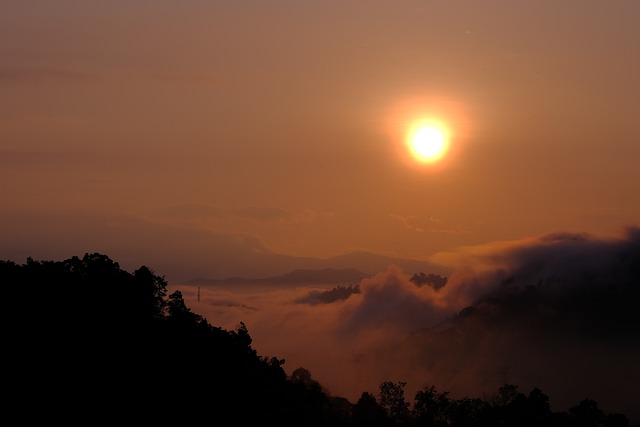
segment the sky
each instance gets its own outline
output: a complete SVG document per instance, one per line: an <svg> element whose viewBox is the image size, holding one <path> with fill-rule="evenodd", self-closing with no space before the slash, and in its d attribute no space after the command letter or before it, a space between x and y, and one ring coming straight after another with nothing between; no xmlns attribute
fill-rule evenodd
<svg viewBox="0 0 640 427"><path fill-rule="evenodd" d="M615 235L638 220L640 201L634 194L640 179L639 76L640 4L636 1L527 2L409 1L294 2L116 1L4 1L0 18L0 167L2 210L6 232L18 234L3 251L4 258L58 258L102 248L99 241L73 244L65 235L81 228L87 242L101 223L140 222L165 229L179 227L235 241L265 251L296 256L328 257L359 250L421 260L456 247L563 231ZM435 119L447 125L450 149L439 162L425 165L412 159L405 143L406 130L418 119ZM33 247L42 234L29 231L47 221L58 221L48 229L55 243ZM121 242L104 248L116 254L131 244L124 228L109 232ZM177 243L174 235L162 239L167 248Z"/></svg>
<svg viewBox="0 0 640 427"><path fill-rule="evenodd" d="M263 276L284 273L304 262L358 252L436 263L453 269L466 268L476 257L555 236L591 236L600 242L626 238L639 221L640 97L640 1L530 1L358 0L348 1L153 1L1 0L0 5L0 207L0 258L23 262L28 258L61 260L88 252L104 252L129 270L145 264L177 285L195 277ZM414 157L408 146L408 133L424 120L436 123L445 131L448 148L439 160L425 163ZM473 299L466 298L435 310L445 317ZM415 273L380 271L384 278ZM406 278L392 282L406 290ZM417 300L432 304L424 295Z"/></svg>

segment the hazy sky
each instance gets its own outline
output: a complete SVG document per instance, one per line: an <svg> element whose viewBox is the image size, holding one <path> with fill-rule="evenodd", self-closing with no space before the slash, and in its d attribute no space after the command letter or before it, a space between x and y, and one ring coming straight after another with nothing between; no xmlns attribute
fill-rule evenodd
<svg viewBox="0 0 640 427"><path fill-rule="evenodd" d="M570 405L587 396L606 400L612 411L636 408L638 329L629 327L631 343L590 336L590 322L565 322L562 303L549 296L550 321L541 330L555 332L555 325L586 325L567 343L573 331L535 347L536 331L524 333L527 320L501 317L499 324L524 329L495 331L480 321L459 348L444 339L418 338L414 351L426 351L419 363L378 364L376 346L390 347L416 329L430 327L493 291L511 268L524 286L549 278L580 284L591 268L597 277L626 277L625 259L637 259L638 231L622 231L640 223L640 0L512 1L472 0L234 1L198 0L167 1L0 0L0 259L61 259L101 251L130 271L145 263L173 285L194 277L281 274L296 264L287 256L327 258L357 250L459 266L483 260L483 270L457 269L441 294L411 285L407 273L392 269L362 282L362 293L338 304L302 304L308 288L240 295L219 289L203 289L202 301L195 301L195 287L184 286L186 301L215 324L230 328L244 320L261 353L288 358L287 370L303 366L331 390L355 399L361 391L375 392L379 380L406 380L409 373L379 369L397 365L424 375L411 378L411 387L419 387L439 369L483 369L497 382L499 364L509 364L522 393L534 384ZM449 130L449 149L438 163L423 164L412 158L405 141L408 130L419 120L436 120ZM605 319L627 319L614 303L598 312ZM443 380L437 384L461 393L472 389ZM527 357L521 357L519 343L532 336ZM584 233L605 240L582 240L569 233ZM576 266L557 276L558 267ZM471 345L476 336L487 348ZM577 381L564 381L568 371Z"/></svg>
<svg viewBox="0 0 640 427"><path fill-rule="evenodd" d="M639 216L640 148L640 2L636 1L278 1L1 1L0 8L0 192L3 233L14 236L3 248L3 257L67 257L100 247L66 242L64 235L87 218L99 223L105 215L168 227L181 226L250 243L261 250L299 256L327 257L357 249L420 259L461 246L564 231L617 235L623 226L637 224ZM450 149L438 164L424 165L410 159L404 139L411 122L425 117L440 120L450 131ZM48 251L28 232L52 217L68 219L50 235ZM121 230L119 247L133 247L142 244ZM169 252L176 242L168 238L161 242ZM76 239L95 235L89 226ZM179 242L181 251L190 246L188 240Z"/></svg>

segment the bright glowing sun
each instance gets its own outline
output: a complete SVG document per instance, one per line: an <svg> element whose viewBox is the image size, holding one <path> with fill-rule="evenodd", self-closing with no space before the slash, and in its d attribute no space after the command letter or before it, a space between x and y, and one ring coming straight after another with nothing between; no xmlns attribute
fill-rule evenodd
<svg viewBox="0 0 640 427"><path fill-rule="evenodd" d="M416 160L423 162L434 162L440 160L446 152L448 147L448 135L444 128L436 125L420 125L410 132L408 139L408 144L412 154Z"/></svg>

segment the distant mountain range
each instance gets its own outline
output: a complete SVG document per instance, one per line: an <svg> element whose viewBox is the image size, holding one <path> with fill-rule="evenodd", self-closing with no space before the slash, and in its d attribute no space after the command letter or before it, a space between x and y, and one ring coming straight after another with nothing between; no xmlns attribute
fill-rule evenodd
<svg viewBox="0 0 640 427"><path fill-rule="evenodd" d="M395 265L399 267L408 274L413 274L421 272L445 275L450 274L451 270L441 266L437 266L424 261L402 258L396 258L369 252L360 251L362 252L353 252L346 254L325 259L316 260L320 264L326 266L318 268L333 268L340 269L353 268L372 275L385 270L391 265Z"/></svg>
<svg viewBox="0 0 640 427"><path fill-rule="evenodd" d="M344 285L357 284L364 278L370 277L381 271L385 271L389 266L394 265L399 267L408 274L429 273L446 275L450 272L441 267L434 266L422 261L408 259L394 258L367 252L355 252L325 259L289 257L280 254L277 265L293 267L289 271L282 274L270 275L258 278L252 277L233 276L222 278L214 278L200 277L192 279L186 282L191 284L214 285L247 284L274 284L283 285L306 284L327 284Z"/></svg>
<svg viewBox="0 0 640 427"><path fill-rule="evenodd" d="M397 265L410 275L421 272L448 275L446 269L418 260L397 258L366 252L355 252L324 259L319 258L294 256L273 252L261 244L256 238L218 233L187 226L157 223L125 215L65 213L54 214L34 213L9 213L0 211L0 232L4 242L0 249L0 258L23 262L29 257L36 259L65 259L74 254L93 252L105 253L119 260L122 267L129 270L145 265L163 273L170 283L186 283L194 278L219 280L235 277L254 279L280 277L299 270L356 270L361 273L335 272L335 283L343 284L363 275L373 275L387 269L389 265ZM312 274L307 272L304 276L328 277L334 274L325 272Z"/></svg>
<svg viewBox="0 0 640 427"><path fill-rule="evenodd" d="M222 279L215 279L197 278L189 281L188 284L211 285L259 284L289 285L304 284L334 284L353 285L357 284L363 279L371 275L355 269L339 269L327 268L318 270L302 269L297 269L281 275L262 278L253 278L233 277Z"/></svg>

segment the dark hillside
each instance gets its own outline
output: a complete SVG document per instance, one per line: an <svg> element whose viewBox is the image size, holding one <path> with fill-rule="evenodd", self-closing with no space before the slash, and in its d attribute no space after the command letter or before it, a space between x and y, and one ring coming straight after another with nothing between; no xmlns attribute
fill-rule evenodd
<svg viewBox="0 0 640 427"><path fill-rule="evenodd" d="M107 421L172 422L187 425L198 421L235 420L239 423L276 423L280 425L340 425L339 420L332 415L330 398L321 391L290 381L282 368L283 360L261 356L251 347L252 339L242 323L232 332L213 326L186 306L179 291L167 296L165 280L144 266L131 273L122 270L116 262L101 254L88 254L58 262L29 260L23 266L10 261L0 262L0 275L6 302L5 368L12 373L10 381L5 381L4 387L10 397L8 408L16 410L22 423Z"/></svg>
<svg viewBox="0 0 640 427"><path fill-rule="evenodd" d="M133 423L187 426L205 424L218 425L339 426L555 426L578 427L585 426L628 427L627 415L603 412L594 400L582 399L566 412L551 412L548 396L535 387L526 395L511 384L504 384L495 396L455 399L429 385L416 393L412 402L404 396L404 382L382 382L376 395L365 391L356 403L329 395L305 368L297 368L289 378L282 367L285 360L256 354L247 328L241 322L234 331L216 327L187 307L179 290L167 296L167 282L144 265L130 274L105 255L95 253L60 261L37 261L30 259L23 265L10 261L0 261L0 280L5 298L3 324L5 418L19 424L63 423L68 425L121 424Z"/></svg>

